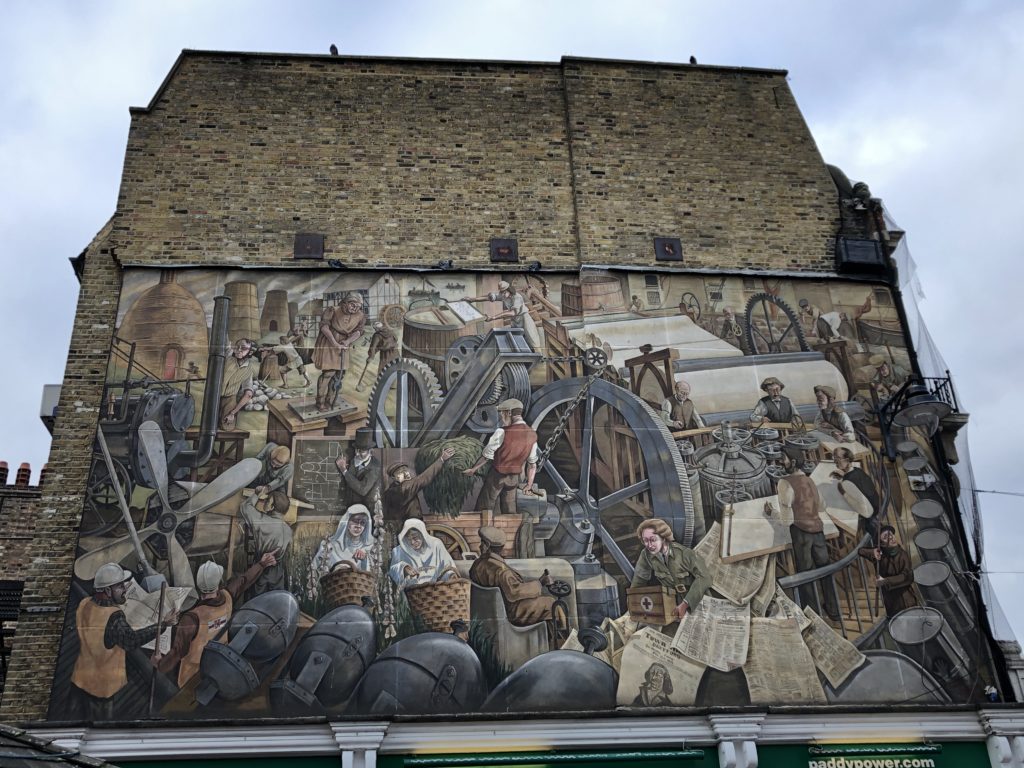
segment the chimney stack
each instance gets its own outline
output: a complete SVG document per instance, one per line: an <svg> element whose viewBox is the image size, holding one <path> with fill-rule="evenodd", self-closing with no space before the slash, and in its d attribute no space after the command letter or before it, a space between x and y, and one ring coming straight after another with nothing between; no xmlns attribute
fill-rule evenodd
<svg viewBox="0 0 1024 768"><path fill-rule="evenodd" d="M9 464L5 461L0 461L0 485L6 485L8 477L9 471Z"/></svg>
<svg viewBox="0 0 1024 768"><path fill-rule="evenodd" d="M31 471L31 465L27 462L22 462L17 471L15 485L19 487L28 487L30 483Z"/></svg>

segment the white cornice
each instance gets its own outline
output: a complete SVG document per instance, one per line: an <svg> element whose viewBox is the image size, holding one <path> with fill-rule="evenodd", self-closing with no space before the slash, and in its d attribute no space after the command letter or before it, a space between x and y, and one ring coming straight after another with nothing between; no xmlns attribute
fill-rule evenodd
<svg viewBox="0 0 1024 768"><path fill-rule="evenodd" d="M898 713L722 713L677 717L636 717L404 723L356 722L206 726L194 723L179 727L97 728L31 728L33 734L94 757L112 760L202 757L337 755L346 751L378 751L383 754L526 751L596 748L711 746L729 740L747 740L762 744L861 741L982 741L990 734L1012 736L1024 734L1024 710Z"/></svg>

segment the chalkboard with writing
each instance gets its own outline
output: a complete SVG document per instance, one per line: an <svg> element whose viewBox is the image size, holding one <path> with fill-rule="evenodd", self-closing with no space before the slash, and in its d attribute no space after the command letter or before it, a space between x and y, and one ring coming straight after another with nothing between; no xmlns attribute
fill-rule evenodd
<svg viewBox="0 0 1024 768"><path fill-rule="evenodd" d="M291 495L313 505L313 509L307 510L303 517L307 519L313 517L320 518L337 517L340 513L339 488L340 474L335 464L339 457L347 452L348 444L333 437L295 438L293 448L293 462L294 470Z"/></svg>

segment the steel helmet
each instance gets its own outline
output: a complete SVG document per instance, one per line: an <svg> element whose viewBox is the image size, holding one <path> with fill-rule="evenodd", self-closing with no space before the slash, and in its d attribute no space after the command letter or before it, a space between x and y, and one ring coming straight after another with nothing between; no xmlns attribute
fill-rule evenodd
<svg viewBox="0 0 1024 768"><path fill-rule="evenodd" d="M133 578L133 573L123 568L117 563L111 562L100 567L97 571L94 577L94 589L98 590L106 588L129 581Z"/></svg>
<svg viewBox="0 0 1024 768"><path fill-rule="evenodd" d="M196 585L199 591L203 593L215 592L219 588L225 568L210 560L201 565L197 571L196 580Z"/></svg>

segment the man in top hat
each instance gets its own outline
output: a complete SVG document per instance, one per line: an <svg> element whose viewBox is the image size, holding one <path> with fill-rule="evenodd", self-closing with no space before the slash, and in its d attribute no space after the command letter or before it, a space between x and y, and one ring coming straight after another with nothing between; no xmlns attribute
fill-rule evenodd
<svg viewBox="0 0 1024 768"><path fill-rule="evenodd" d="M292 478L294 469L291 460L290 448L269 442L257 453L256 458L262 462L262 468L260 473L250 486L255 488L257 495L264 496L274 491L287 492L287 484Z"/></svg>
<svg viewBox="0 0 1024 768"><path fill-rule="evenodd" d="M181 616L174 633L169 652L159 660L158 670L169 675L180 661L176 684L181 687L199 671L200 659L207 644L216 637L227 624L232 614L234 604L258 579L267 568L277 566L276 551L266 553L244 573L235 576L222 586L224 567L210 560L200 566L196 575L196 588L199 593L199 601Z"/></svg>
<svg viewBox="0 0 1024 768"><path fill-rule="evenodd" d="M464 301L473 303L486 301L502 303L502 311L496 315L485 317L489 321L508 320L511 327L523 329L525 337L530 347L535 350L540 349L540 342L539 333L535 322L529 312L524 296L517 291L515 287L505 280L501 280L498 284L498 291L475 297L464 297Z"/></svg>
<svg viewBox="0 0 1024 768"><path fill-rule="evenodd" d="M437 459L421 473L417 475L405 461L394 462L388 466L387 473L390 483L384 493L382 502L385 525L397 533L409 518L422 518L418 497L419 492L428 486L442 470L444 465L454 454L454 448L446 447L441 452Z"/></svg>
<svg viewBox="0 0 1024 768"><path fill-rule="evenodd" d="M899 365L892 363L883 355L876 354L869 357L869 362L876 370L870 383L880 399L886 400L893 396L906 380L909 375L907 371Z"/></svg>
<svg viewBox="0 0 1024 768"><path fill-rule="evenodd" d="M343 378L350 361L350 347L362 334L366 320L361 294L350 291L339 305L326 308L321 317L318 334L312 355L312 362L321 372L317 383L316 406L319 411L328 411L334 408L341 389Z"/></svg>
<svg viewBox="0 0 1024 768"><path fill-rule="evenodd" d="M109 720L130 714L117 711L127 683L126 653L142 646L156 638L159 626L152 625L136 631L130 626L124 612L128 585L134 575L114 561L100 567L93 578L93 595L80 601L76 611L76 628L79 644L79 652L71 676L72 692L86 720ZM177 623L178 614L173 610L162 623L167 627Z"/></svg>
<svg viewBox="0 0 1024 768"><path fill-rule="evenodd" d="M703 428L705 425L693 402L689 397L691 390L689 383L682 379L675 382L673 395L662 402L661 409L661 415L664 422L673 430L687 430Z"/></svg>
<svg viewBox="0 0 1024 768"><path fill-rule="evenodd" d="M356 431L353 447L354 451L351 461L344 453L334 462L340 474L339 485L339 500L342 506L346 508L355 504L360 504L372 509L374 505L374 497L379 487L382 471L380 460L374 454L374 430L368 427L360 427Z"/></svg>
<svg viewBox="0 0 1024 768"><path fill-rule="evenodd" d="M379 355L378 371L382 370L384 367L398 358L398 341L394 332L381 321L375 321L372 326L373 330L368 349L368 359L372 359L375 353Z"/></svg>
<svg viewBox="0 0 1024 768"><path fill-rule="evenodd" d="M827 434L837 441L853 442L857 439L850 417L836 402L836 392L832 387L825 385L816 385L813 390L815 394L819 412L814 421L815 428Z"/></svg>
<svg viewBox="0 0 1024 768"><path fill-rule="evenodd" d="M766 393L765 397L760 398L751 414L750 421L755 424L765 421L773 423L790 423L796 413L789 398L781 395L784 385L777 377L766 377L760 385L760 389Z"/></svg>
<svg viewBox="0 0 1024 768"><path fill-rule="evenodd" d="M514 626L528 626L541 621L553 621L552 607L556 601L554 597L542 594L543 587L552 584L552 578L546 573L536 580L527 580L507 563L502 554L507 539L503 530L492 526L482 526L478 532L480 539L480 557L474 561L469 573L470 580L483 587L496 587L500 590L509 622Z"/></svg>
<svg viewBox="0 0 1024 768"><path fill-rule="evenodd" d="M491 462L478 498L477 507L481 512L484 524L492 520L495 503L499 504L501 514L513 514L517 512L516 495L520 477L525 468L526 476L525 492L532 493L539 457L537 434L523 419L523 403L515 398L502 401L497 407L501 425L490 437L479 461L462 472L468 476L474 476L487 460Z"/></svg>

